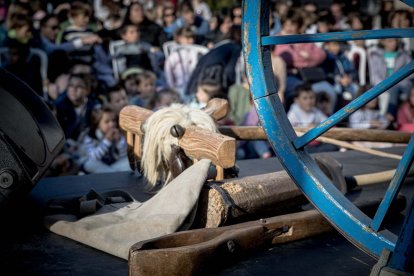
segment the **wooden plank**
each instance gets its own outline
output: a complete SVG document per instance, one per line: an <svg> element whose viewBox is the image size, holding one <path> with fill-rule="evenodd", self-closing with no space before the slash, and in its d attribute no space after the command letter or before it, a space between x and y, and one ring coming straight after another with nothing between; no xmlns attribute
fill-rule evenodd
<svg viewBox="0 0 414 276"><path fill-rule="evenodd" d="M205 272L220 264L225 264L243 256L247 253L259 248L277 244L281 244L321 234L333 230L333 228L316 209L264 219L224 227L208 229L199 229L180 232L137 243L131 247L129 257L129 275L196 275L201 272ZM380 197L362 202L354 202L358 207L367 212L374 211L381 201ZM393 213L400 212L405 208L405 197L399 197L394 206Z"/></svg>
<svg viewBox="0 0 414 276"><path fill-rule="evenodd" d="M407 144L411 136L410 133L396 131L386 130L362 129L338 128L332 128L321 137L331 138L343 141L358 141L381 142L396 143ZM261 126L224 126L219 128L220 132L225 135L236 138L238 140L268 140ZM304 133L310 129L305 128L295 128L295 131Z"/></svg>

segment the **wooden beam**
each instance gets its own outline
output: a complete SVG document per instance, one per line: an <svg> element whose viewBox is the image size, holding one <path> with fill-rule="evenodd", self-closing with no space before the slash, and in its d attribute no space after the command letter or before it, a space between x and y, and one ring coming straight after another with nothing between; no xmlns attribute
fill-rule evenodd
<svg viewBox="0 0 414 276"><path fill-rule="evenodd" d="M332 138L343 141L358 141L381 142L396 143L407 144L411 136L411 133L387 130L362 129L340 128L332 128L321 137ZM224 126L219 128L221 133L230 137L233 137L238 140L268 140L264 131L261 126ZM308 128L295 128L295 131L304 133L309 130Z"/></svg>
<svg viewBox="0 0 414 276"><path fill-rule="evenodd" d="M218 228L199 229L180 232L137 243L131 247L129 255L129 275L196 275L217 268L218 263L222 265L235 260L255 250L272 245L285 243L314 236L334 230L331 226L316 209L264 219ZM356 206L369 213L376 209L380 202L381 198L371 199L354 203ZM392 213L401 212L405 207L405 197L399 197L394 203Z"/></svg>
<svg viewBox="0 0 414 276"><path fill-rule="evenodd" d="M203 189L200 195L197 213L194 224L198 227L209 228L219 227L234 220L239 220L256 215L273 215L291 212L299 206L308 202L303 194L294 183L285 170L277 172L264 174L234 179L230 179L219 182L213 182L209 185L212 189Z"/></svg>
<svg viewBox="0 0 414 276"><path fill-rule="evenodd" d="M225 168L229 168L234 166L236 161L235 155L236 149L236 142L234 138L225 136L219 133L215 133L202 129L194 127L191 127L186 129L183 136L179 141L179 145L184 151L186 155L194 159L200 160L201 159L209 159L216 165Z"/></svg>
<svg viewBox="0 0 414 276"><path fill-rule="evenodd" d="M142 135L143 134L142 130L142 126L145 122L153 113L152 111L141 107L131 105L123 108L120 113L119 122L120 127L124 130L131 133L136 134Z"/></svg>

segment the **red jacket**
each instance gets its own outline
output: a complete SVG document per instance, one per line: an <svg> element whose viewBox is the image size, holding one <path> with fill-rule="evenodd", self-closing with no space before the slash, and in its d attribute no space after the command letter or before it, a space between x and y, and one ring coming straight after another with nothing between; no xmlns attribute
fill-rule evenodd
<svg viewBox="0 0 414 276"><path fill-rule="evenodd" d="M398 130L412 132L414 132L414 115L411 106L409 102L404 102L400 107L398 110L397 117Z"/></svg>

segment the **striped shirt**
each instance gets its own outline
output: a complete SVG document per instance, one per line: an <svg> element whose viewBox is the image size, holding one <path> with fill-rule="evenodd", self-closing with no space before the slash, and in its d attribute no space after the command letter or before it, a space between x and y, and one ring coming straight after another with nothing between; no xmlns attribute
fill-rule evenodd
<svg viewBox="0 0 414 276"><path fill-rule="evenodd" d="M82 146L89 159L105 162L104 163L110 164L114 162L127 155L127 144L125 139L122 135L118 143L114 143L105 138L99 140L91 137L88 135L83 139Z"/></svg>

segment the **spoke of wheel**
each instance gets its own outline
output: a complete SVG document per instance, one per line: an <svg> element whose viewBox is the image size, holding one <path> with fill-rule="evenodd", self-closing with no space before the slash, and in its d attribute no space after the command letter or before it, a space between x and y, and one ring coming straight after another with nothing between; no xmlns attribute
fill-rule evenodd
<svg viewBox="0 0 414 276"><path fill-rule="evenodd" d="M414 234L413 236L414 230L414 197L413 197L409 206L407 210L405 219L394 251L389 262L389 267L393 268L400 271L407 271L408 266L412 262L414 254Z"/></svg>
<svg viewBox="0 0 414 276"><path fill-rule="evenodd" d="M412 136L406 148L402 158L398 165L390 184L384 197L371 223L371 227L374 231L378 231L381 227L384 219L391 204L396 197L407 174L410 168L414 158L414 136Z"/></svg>
<svg viewBox="0 0 414 276"><path fill-rule="evenodd" d="M400 0L403 2L412 7L414 7L414 0Z"/></svg>
<svg viewBox="0 0 414 276"><path fill-rule="evenodd" d="M414 61L411 62L402 67L402 68L372 88L332 115L327 119L320 124L294 140L294 144L297 149L299 149L305 146L312 141L349 116L356 111L381 94L386 91L399 82L414 72Z"/></svg>
<svg viewBox="0 0 414 276"><path fill-rule="evenodd" d="M401 38L414 37L414 28L406 28L402 29L393 29L371 30L350 31L312 34L293 35L263 36L262 39L262 45L266 46L282 44L309 43L319 42L338 41L361 40L371 39L394 38Z"/></svg>

